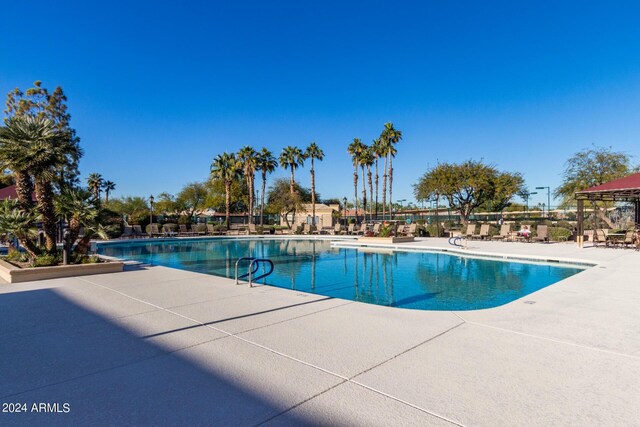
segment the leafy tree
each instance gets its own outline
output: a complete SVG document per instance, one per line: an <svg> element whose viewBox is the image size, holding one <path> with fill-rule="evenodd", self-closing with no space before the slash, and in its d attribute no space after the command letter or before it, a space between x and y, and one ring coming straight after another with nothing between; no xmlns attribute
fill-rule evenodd
<svg viewBox="0 0 640 427"><path fill-rule="evenodd" d="M167 215L174 214L178 212L178 206L176 201L176 197L166 192L162 192L157 196L155 200L154 207L155 211L160 214Z"/></svg>
<svg viewBox="0 0 640 427"><path fill-rule="evenodd" d="M311 191L312 201L311 199L312 207L312 216L315 222L315 206L316 202L315 185L315 175L314 160L316 159L322 161L324 157L324 153L316 143L312 142L306 149L305 153L305 157L311 159L311 168L310 172L311 176Z"/></svg>
<svg viewBox="0 0 640 427"><path fill-rule="evenodd" d="M304 164L305 156L303 152L297 147L292 146L288 146L283 149L280 156L279 160L281 167L290 169L290 192L293 193L294 191L295 176L294 175L295 169Z"/></svg>
<svg viewBox="0 0 640 427"><path fill-rule="evenodd" d="M253 224L254 204L254 197L255 191L254 187L255 179L255 172L257 168L258 159L258 154L251 146L244 146L238 153L238 160L242 166L244 176L247 184L248 192L248 196L249 216L248 220L249 224Z"/></svg>
<svg viewBox="0 0 640 427"><path fill-rule="evenodd" d="M125 196L127 197L116 198L109 201L108 208L113 211L125 217L128 223L133 224L142 224L149 217L150 207L146 199L138 196Z"/></svg>
<svg viewBox="0 0 640 427"><path fill-rule="evenodd" d="M102 178L101 174L97 173L91 173L87 178L88 188L91 190L96 201L100 201L100 193L102 189L104 183L104 179Z"/></svg>
<svg viewBox="0 0 640 427"><path fill-rule="evenodd" d="M35 212L22 209L20 203L16 200L6 199L0 202L0 232L4 240L10 241L14 235L26 251L31 260L35 259L40 252L33 239L37 236L37 230L35 226L38 216Z"/></svg>
<svg viewBox="0 0 640 427"><path fill-rule="evenodd" d="M499 207L503 205L522 189L523 181L521 175L517 173L500 172L493 166L484 164L480 162L470 160L461 164L442 163L428 171L422 176L414 187L414 193L418 201L428 200L438 196L444 196L452 209L459 210L462 222L466 225L473 210L489 202L495 203Z"/></svg>
<svg viewBox="0 0 640 427"><path fill-rule="evenodd" d="M257 169L261 171L262 179L261 207L260 214L260 225L263 226L263 218L265 202L265 195L267 174L273 172L278 165L277 159L273 155L267 148L263 148L258 155L257 165Z"/></svg>
<svg viewBox="0 0 640 427"><path fill-rule="evenodd" d="M388 169L384 175L388 175L389 195L389 210L390 216L393 212L391 205L392 201L393 175L393 157L395 157L397 150L395 146L402 138L402 131L395 129L393 123L389 122L384 124L384 129L381 134L380 138L383 142L383 145L386 149L386 154L388 161ZM384 203L384 195L385 187L383 184L383 205ZM385 160L385 165L387 164L387 160Z"/></svg>
<svg viewBox="0 0 640 427"><path fill-rule="evenodd" d="M176 198L176 208L181 212L185 212L188 218L191 219L197 211L203 211L206 207L206 202L208 194L208 191L206 187L203 183L193 182L195 183L190 183L184 186L178 194Z"/></svg>
<svg viewBox="0 0 640 427"><path fill-rule="evenodd" d="M67 154L64 162L56 165L56 172L53 182L60 188L66 185L70 186L78 183L78 163L83 154L79 144L80 140L74 129L70 127L71 116L66 105L67 97L59 86L51 93L43 87L40 81L35 81L33 87L28 89L24 92L17 88L8 93L5 112L6 116L5 123L13 117L29 117L42 120L48 119L52 122L60 144L66 147Z"/></svg>
<svg viewBox="0 0 640 427"><path fill-rule="evenodd" d="M247 191L246 181L239 175L232 180L230 188L230 197L231 201L229 213L241 213L247 211L246 197ZM214 178L207 182L206 185L208 192L207 198L205 204L208 207L220 212L225 211L225 201L226 197L225 190L225 184L224 180L216 179Z"/></svg>
<svg viewBox="0 0 640 427"><path fill-rule="evenodd" d="M630 156L625 153L612 151L612 147L595 147L583 150L575 154L565 162L565 169L563 173L563 182L554 192L554 197L562 199L561 205L566 207L574 204L574 196L575 192L579 191L611 181L625 176L631 174Z"/></svg>
<svg viewBox="0 0 640 427"><path fill-rule="evenodd" d="M286 179L277 179L270 188L268 194L268 198L267 211L271 213L276 213L282 216L286 223L288 228L292 227L288 219L288 215L304 209L304 203L311 202L311 191L301 187L298 183L294 183L294 191L291 193L290 184Z"/></svg>
<svg viewBox="0 0 640 427"><path fill-rule="evenodd" d="M225 219L226 225L228 228L230 224L229 217L231 201L231 184L235 178L239 178L241 174L241 168L234 153L224 153L215 157L211 165L211 174L213 178L222 180L225 185Z"/></svg>
<svg viewBox="0 0 640 427"><path fill-rule="evenodd" d="M109 199L109 194L113 191L114 191L116 187L115 183L109 180L105 180L102 187L104 189L105 193L105 203L108 203Z"/></svg>

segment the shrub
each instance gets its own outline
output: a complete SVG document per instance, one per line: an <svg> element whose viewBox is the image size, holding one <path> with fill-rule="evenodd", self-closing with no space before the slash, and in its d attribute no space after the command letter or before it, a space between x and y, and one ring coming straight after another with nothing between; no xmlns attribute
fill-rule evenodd
<svg viewBox="0 0 640 427"><path fill-rule="evenodd" d="M379 236L382 237L390 237L392 233L392 229L391 225L383 224L380 228L379 232Z"/></svg>
<svg viewBox="0 0 640 427"><path fill-rule="evenodd" d="M39 267L52 266L56 265L60 263L60 258L58 254L43 254L36 257L32 262L32 267Z"/></svg>
<svg viewBox="0 0 640 427"><path fill-rule="evenodd" d="M573 234L571 230L563 227L550 227L549 230L549 239L553 241L558 241L564 239L568 239Z"/></svg>
<svg viewBox="0 0 640 427"><path fill-rule="evenodd" d="M26 254L18 250L11 248L8 252L6 259L11 262L27 262L28 258Z"/></svg>
<svg viewBox="0 0 640 427"><path fill-rule="evenodd" d="M77 261L77 263L84 264L92 264L101 262L101 259L96 255L91 255L89 256L81 256Z"/></svg>

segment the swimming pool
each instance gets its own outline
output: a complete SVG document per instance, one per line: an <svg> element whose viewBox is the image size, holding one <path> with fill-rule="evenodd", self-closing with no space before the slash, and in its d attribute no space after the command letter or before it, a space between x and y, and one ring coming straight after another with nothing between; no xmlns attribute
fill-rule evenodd
<svg viewBox="0 0 640 427"><path fill-rule="evenodd" d="M265 239L218 239L155 241L151 240L118 242L114 244L102 244L97 247L100 254L131 260L230 278L234 277L235 263L238 258L248 256L271 259L275 266L274 272L259 283L333 297L387 306L427 310L471 310L495 307L510 302L582 271L585 267L484 259L437 252L409 252L372 248L352 248L332 247L329 240Z"/></svg>

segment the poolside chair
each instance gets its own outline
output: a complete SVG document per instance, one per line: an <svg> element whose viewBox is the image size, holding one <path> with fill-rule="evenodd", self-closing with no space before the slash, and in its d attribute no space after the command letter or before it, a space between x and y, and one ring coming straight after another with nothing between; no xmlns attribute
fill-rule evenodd
<svg viewBox="0 0 640 427"><path fill-rule="evenodd" d="M489 238L499 240L506 241L511 238L511 225L509 224L503 224L501 226L499 234L491 237Z"/></svg>
<svg viewBox="0 0 640 427"><path fill-rule="evenodd" d="M188 230L186 225L184 224L179 224L179 228L178 235L181 236L190 236L194 234Z"/></svg>
<svg viewBox="0 0 640 427"><path fill-rule="evenodd" d="M336 223L334 227L333 232L332 234L337 235L343 234L342 226L340 223Z"/></svg>
<svg viewBox="0 0 640 427"><path fill-rule="evenodd" d="M373 227L373 234L374 236L378 236L380 232L381 224L382 223L375 223Z"/></svg>
<svg viewBox="0 0 640 427"><path fill-rule="evenodd" d="M218 234L220 233L217 233L214 227L214 224L208 223L206 225L208 235L213 235Z"/></svg>
<svg viewBox="0 0 640 427"><path fill-rule="evenodd" d="M252 224L248 224L248 234L252 235L253 234L257 235L258 234L259 234L255 224L251 223Z"/></svg>
<svg viewBox="0 0 640 427"><path fill-rule="evenodd" d="M603 245L608 248L610 241L608 240L604 230L602 229L596 229L594 234L593 237L593 243L594 247L597 247Z"/></svg>
<svg viewBox="0 0 640 427"><path fill-rule="evenodd" d="M159 230L157 224L150 224L150 237L158 236L158 237L163 235Z"/></svg>
<svg viewBox="0 0 640 427"><path fill-rule="evenodd" d="M355 234L358 235L364 235L366 232L367 228L367 224L364 222L363 222L358 230L355 231Z"/></svg>
<svg viewBox="0 0 640 427"><path fill-rule="evenodd" d="M474 223L469 223L467 226L466 232L465 235L467 238L472 238L476 233L476 224Z"/></svg>
<svg viewBox="0 0 640 427"><path fill-rule="evenodd" d="M539 225L537 228L537 236L533 237L532 240L538 242L549 242L548 231L548 226L546 225Z"/></svg>
<svg viewBox="0 0 640 427"><path fill-rule="evenodd" d="M477 239L480 240L485 238L489 236L490 224L482 224L480 228L480 230L479 234L474 234L470 237L473 239Z"/></svg>
<svg viewBox="0 0 640 427"><path fill-rule="evenodd" d="M625 247L633 246L635 242L635 231L636 230L630 229L626 231L624 239L621 241L621 245Z"/></svg>
<svg viewBox="0 0 640 427"><path fill-rule="evenodd" d="M176 233L170 226L165 224L162 228L163 235L166 237L173 237L177 234Z"/></svg>
<svg viewBox="0 0 640 427"><path fill-rule="evenodd" d="M136 237L148 237L149 235L145 232L143 232L140 225L133 225L133 236Z"/></svg>
<svg viewBox="0 0 640 427"><path fill-rule="evenodd" d="M350 235L354 234L355 226L355 224L354 223L350 223L348 227L346 233L346 234Z"/></svg>
<svg viewBox="0 0 640 427"><path fill-rule="evenodd" d="M527 227L525 228L530 232L525 235L523 235L519 233L518 234L515 238L519 241L525 242L529 242L531 241L532 233L531 234L532 227L531 225L523 224L522 225L523 227Z"/></svg>
<svg viewBox="0 0 640 427"><path fill-rule="evenodd" d="M405 226L402 232L402 235L407 236L411 236L411 237L415 236L417 225L416 223L413 223L409 225L405 225Z"/></svg>
<svg viewBox="0 0 640 427"><path fill-rule="evenodd" d="M125 226L124 229L123 234L119 237L122 239L128 239L134 237L135 237L133 233L133 228L130 226Z"/></svg>

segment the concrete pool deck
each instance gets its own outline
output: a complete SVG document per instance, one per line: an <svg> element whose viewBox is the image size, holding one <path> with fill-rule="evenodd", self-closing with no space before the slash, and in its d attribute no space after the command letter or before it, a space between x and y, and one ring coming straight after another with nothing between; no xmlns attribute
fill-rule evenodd
<svg viewBox="0 0 640 427"><path fill-rule="evenodd" d="M377 306L271 287L233 286L232 280L155 266L130 266L125 272L0 286L0 401L2 405L26 403L27 413L0 412L0 425L302 425L634 425L640 418L640 252L626 249L578 248L572 244L534 244L473 241L467 251L487 254L580 260L598 265L499 308L458 312L419 311ZM449 249L446 239L420 239L411 246Z"/></svg>

